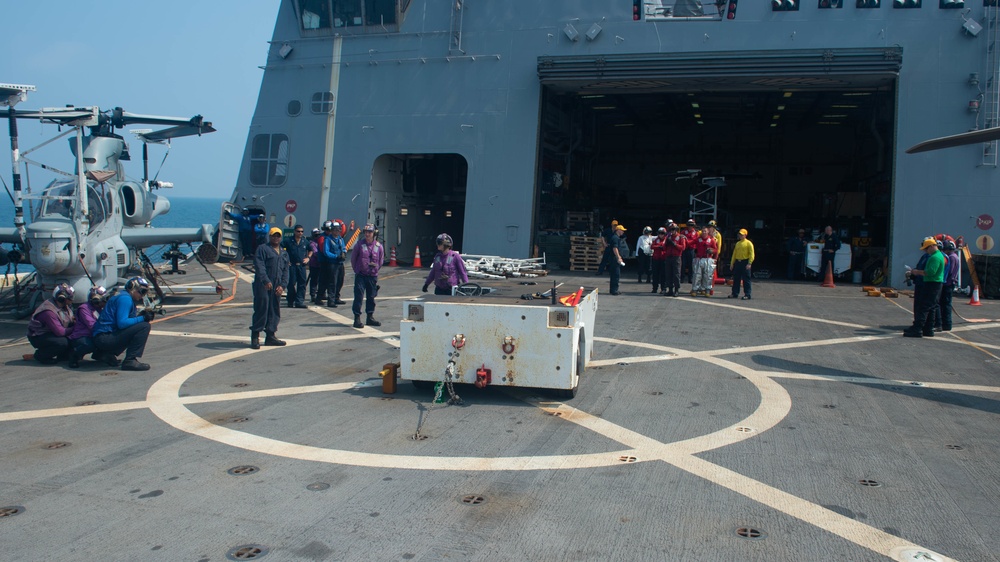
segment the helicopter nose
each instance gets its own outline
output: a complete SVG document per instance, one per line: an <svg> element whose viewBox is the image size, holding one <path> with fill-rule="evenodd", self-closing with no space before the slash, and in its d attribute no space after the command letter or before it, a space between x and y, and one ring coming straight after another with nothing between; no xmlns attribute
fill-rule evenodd
<svg viewBox="0 0 1000 562"><path fill-rule="evenodd" d="M26 239L30 248L29 253L31 263L40 273L52 275L60 273L69 267L71 263L74 244L74 233L71 225L66 223L51 221L37 221L27 227Z"/></svg>

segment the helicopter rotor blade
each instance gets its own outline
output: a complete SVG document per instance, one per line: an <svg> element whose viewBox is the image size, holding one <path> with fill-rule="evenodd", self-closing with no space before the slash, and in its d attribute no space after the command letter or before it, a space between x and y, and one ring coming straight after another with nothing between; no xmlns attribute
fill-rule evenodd
<svg viewBox="0 0 1000 562"><path fill-rule="evenodd" d="M203 122L201 126L187 125L179 126L142 134L138 136L146 142L161 142L166 140L188 136L199 135L217 131L212 126L211 122Z"/></svg>
<svg viewBox="0 0 1000 562"><path fill-rule="evenodd" d="M907 149L906 153L911 154L984 142L989 142L1000 139L1000 127L993 127L944 137L936 138L921 142Z"/></svg>

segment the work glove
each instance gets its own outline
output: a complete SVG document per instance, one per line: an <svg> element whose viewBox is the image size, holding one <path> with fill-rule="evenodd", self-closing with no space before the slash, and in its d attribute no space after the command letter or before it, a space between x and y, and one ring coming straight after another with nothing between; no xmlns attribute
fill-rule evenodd
<svg viewBox="0 0 1000 562"><path fill-rule="evenodd" d="M422 288L422 292L427 293L429 285L428 284L424 284Z"/></svg>
<svg viewBox="0 0 1000 562"><path fill-rule="evenodd" d="M142 309L141 314L145 321L150 322L155 318L155 312L151 309Z"/></svg>

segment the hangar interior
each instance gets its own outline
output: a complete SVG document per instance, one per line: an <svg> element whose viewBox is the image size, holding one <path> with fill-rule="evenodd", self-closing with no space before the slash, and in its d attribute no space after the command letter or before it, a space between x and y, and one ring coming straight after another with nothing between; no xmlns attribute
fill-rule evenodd
<svg viewBox="0 0 1000 562"><path fill-rule="evenodd" d="M856 61L833 72L795 75L794 69L778 70L778 61L762 65L741 75L725 69L680 70L656 71L640 62L621 72L593 71L579 64L570 72L560 72L559 65L545 60L538 65L542 83L536 199L536 247L561 268L570 264L568 235L607 228L613 218L625 225L632 250L643 226L660 227L669 219L682 223L693 216L702 224L716 218L725 239L722 260L726 267L737 229L746 228L756 248L758 271L776 278L786 277L786 240L803 227L810 237L832 224L845 242L855 247L853 265L868 282L882 270L890 226L897 75L889 70L864 68ZM580 213L592 213L592 225L579 222Z"/></svg>

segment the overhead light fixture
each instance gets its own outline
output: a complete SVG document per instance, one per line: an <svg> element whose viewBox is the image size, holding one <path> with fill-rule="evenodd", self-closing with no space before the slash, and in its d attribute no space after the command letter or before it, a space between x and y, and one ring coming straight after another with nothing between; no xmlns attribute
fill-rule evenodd
<svg viewBox="0 0 1000 562"><path fill-rule="evenodd" d="M574 41L578 41L579 37L579 33L575 27L571 23L567 23L563 30L564 34L568 37L569 40Z"/></svg>
<svg viewBox="0 0 1000 562"><path fill-rule="evenodd" d="M429 209L425 209L424 211L424 215L426 216L430 216L431 214L431 210Z"/></svg>
<svg viewBox="0 0 1000 562"><path fill-rule="evenodd" d="M792 97L793 93L794 92L787 92L787 91L783 93L783 96L784 98L788 98Z"/></svg>
<svg viewBox="0 0 1000 562"><path fill-rule="evenodd" d="M691 102L691 106L696 109L700 108L700 104L696 102Z"/></svg>
<svg viewBox="0 0 1000 562"><path fill-rule="evenodd" d="M855 109L859 107L858 105L839 104L835 104L831 106L832 108L845 109Z"/></svg>
<svg viewBox="0 0 1000 562"><path fill-rule="evenodd" d="M591 94L589 95L582 95L581 98L584 99L592 99L603 98L606 96L602 94Z"/></svg>
<svg viewBox="0 0 1000 562"><path fill-rule="evenodd" d="M978 113L980 107L980 103L978 99L974 99L969 101L968 106L969 111L974 113Z"/></svg>
<svg viewBox="0 0 1000 562"><path fill-rule="evenodd" d="M611 110L616 109L616 106L595 106L591 109L598 110Z"/></svg>
<svg viewBox="0 0 1000 562"><path fill-rule="evenodd" d="M399 213L402 216L407 216L408 214L408 209L406 208L400 208Z"/></svg>
<svg viewBox="0 0 1000 562"><path fill-rule="evenodd" d="M979 82L979 78L978 73L971 73L969 76L968 83L969 85L974 87L978 86Z"/></svg>
<svg viewBox="0 0 1000 562"><path fill-rule="evenodd" d="M614 125L616 127L630 127L634 126L634 123L619 123Z"/></svg>
<svg viewBox="0 0 1000 562"><path fill-rule="evenodd" d="M784 110L786 106L784 105L778 105L777 108L778 111L782 111Z"/></svg>

